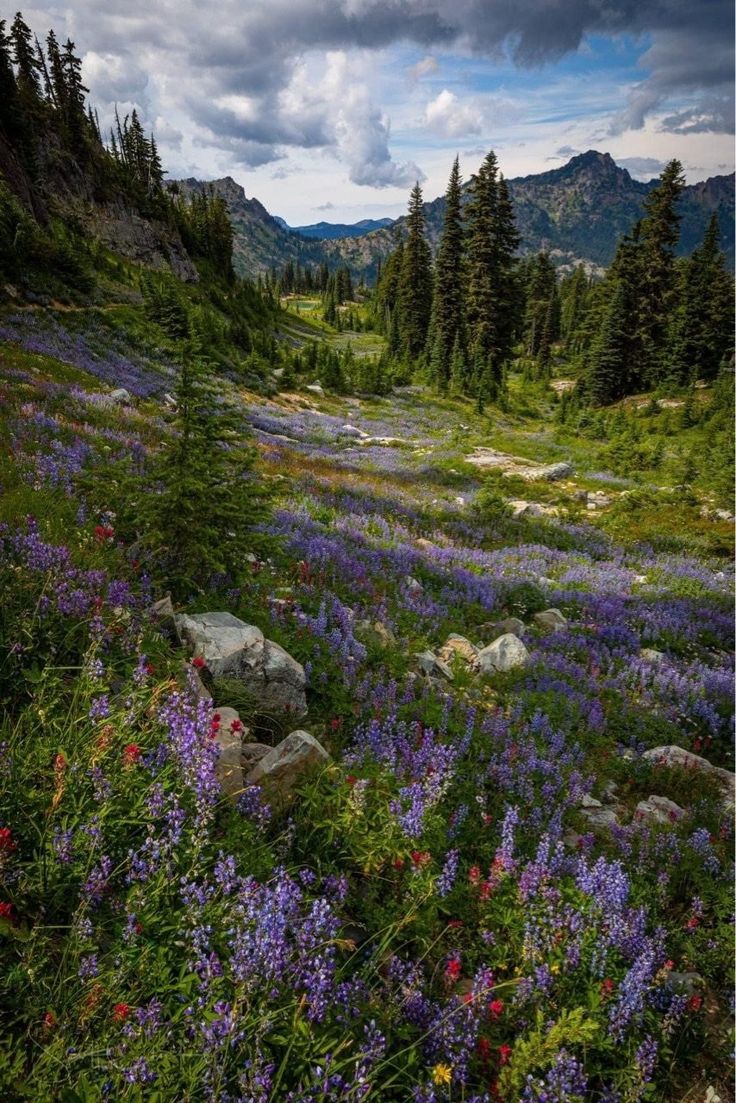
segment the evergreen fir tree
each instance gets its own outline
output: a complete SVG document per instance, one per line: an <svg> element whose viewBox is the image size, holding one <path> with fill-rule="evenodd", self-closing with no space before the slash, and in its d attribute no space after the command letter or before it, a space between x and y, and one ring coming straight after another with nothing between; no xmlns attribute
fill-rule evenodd
<svg viewBox="0 0 736 1103"><path fill-rule="evenodd" d="M678 160L672 160L663 171L657 185L647 197L644 204L645 213L640 226L641 272L639 321L643 361L639 368L644 382L654 385L666 372L666 358L668 330L677 292L674 249L679 239L680 216L677 207L685 182L681 164Z"/></svg>
<svg viewBox="0 0 736 1103"><path fill-rule="evenodd" d="M253 471L255 453L243 439L244 427L218 398L210 368L194 348L183 357L177 389L174 434L169 436L154 463L154 478L158 492L145 494L139 506L144 524L142 542L176 599L183 600L209 583L215 575L226 574L238 578L246 553L254 545L253 527L266 516L266 493Z"/></svg>
<svg viewBox="0 0 736 1103"><path fill-rule="evenodd" d="M681 385L692 379L702 378L709 380L715 379L722 363L733 350L733 280L726 268L724 256L720 248L718 216L714 213L711 217L702 245L683 263L680 281L680 304L675 319L667 374L673 381Z"/></svg>
<svg viewBox="0 0 736 1103"><path fill-rule="evenodd" d="M457 338L464 346L463 229L461 207L461 192L462 184L457 156L451 173L445 198L445 217L436 262L431 327L430 360L433 386L442 391L446 390L449 380L453 352Z"/></svg>
<svg viewBox="0 0 736 1103"><path fill-rule="evenodd" d="M608 304L600 333L593 349L590 365L584 383L586 397L595 405L606 405L623 396L627 391L627 358L629 347L628 331L629 321L629 303L626 284L620 279L614 287Z"/></svg>
<svg viewBox="0 0 736 1103"><path fill-rule="evenodd" d="M399 315L400 347L403 355L412 360L420 356L426 344L431 310L432 290L431 251L425 237L425 221L421 186L417 182L411 192L407 222L407 236L402 251L402 261L398 279L397 294Z"/></svg>

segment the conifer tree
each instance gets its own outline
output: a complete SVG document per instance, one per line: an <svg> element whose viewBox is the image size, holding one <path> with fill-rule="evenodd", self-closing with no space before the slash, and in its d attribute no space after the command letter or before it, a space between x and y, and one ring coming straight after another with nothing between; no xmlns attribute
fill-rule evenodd
<svg viewBox="0 0 736 1103"><path fill-rule="evenodd" d="M463 226L461 208L461 195L462 183L459 166L459 158L455 158L445 197L445 217L436 262L432 314L430 326L431 340L430 363L433 386L442 391L447 390L456 338L464 346Z"/></svg>
<svg viewBox="0 0 736 1103"><path fill-rule="evenodd" d="M585 395L593 405L606 405L627 394L627 359L629 352L629 326L630 304L627 286L623 280L618 280L613 287L604 316L602 326L592 351L591 360L584 383Z"/></svg>
<svg viewBox="0 0 736 1103"><path fill-rule="evenodd" d="M725 259L719 245L719 231L718 216L714 213L711 217L703 242L683 264L680 282L680 305L675 318L668 372L673 381L682 384L698 378L715 379L723 361L733 349L733 281L725 266Z"/></svg>
<svg viewBox="0 0 736 1103"><path fill-rule="evenodd" d="M244 439L244 425L219 398L209 366L196 346L189 348L183 358L177 387L174 433L168 438L154 462L153 476L158 492L145 494L139 506L143 523L142 542L176 599L182 600L206 586L216 575L225 574L238 578L247 552L254 545L253 527L266 516L266 491L254 472L255 453Z"/></svg>
<svg viewBox="0 0 736 1103"><path fill-rule="evenodd" d="M39 80L39 62L34 48L33 37L30 27L26 24L20 12L17 12L13 21L10 35L13 51L13 59L17 67L17 88L25 107L31 109L39 105L41 97L41 90Z"/></svg>
<svg viewBox="0 0 736 1103"><path fill-rule="evenodd" d="M20 103L12 64L11 39L6 33L6 20L0 20L0 128L11 141L20 141L22 136L22 119Z"/></svg>
<svg viewBox="0 0 736 1103"><path fill-rule="evenodd" d="M640 230L641 258L641 294L639 320L643 362L639 367L644 382L652 384L661 379L666 369L666 358L668 331L677 289L674 249L679 239L679 226L681 219L677 207L685 182L681 163L674 158L664 169L657 185L645 200Z"/></svg>
<svg viewBox="0 0 736 1103"><path fill-rule="evenodd" d="M495 154L491 150L470 183L470 199L465 208L466 223L467 279L466 314L469 352L474 361L483 365L491 360L497 347L496 326L498 305L495 299L494 272L495 264L493 232L497 201L497 164Z"/></svg>
<svg viewBox="0 0 736 1103"><path fill-rule="evenodd" d="M402 251L402 260L398 279L397 294L399 316L398 321L400 333L399 341L402 353L412 361L421 355L426 344L431 310L432 290L431 250L426 240L424 212L421 186L417 182L411 192L407 225L407 236Z"/></svg>

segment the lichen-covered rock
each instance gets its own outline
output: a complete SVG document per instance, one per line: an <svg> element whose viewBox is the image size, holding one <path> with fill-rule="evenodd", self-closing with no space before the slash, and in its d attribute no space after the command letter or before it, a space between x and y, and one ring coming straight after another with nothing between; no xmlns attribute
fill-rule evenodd
<svg viewBox="0 0 736 1103"><path fill-rule="evenodd" d="M638 803L635 810L635 819L662 824L669 824L677 822L685 814L683 809L668 798L651 794L648 800L643 800Z"/></svg>
<svg viewBox="0 0 736 1103"><path fill-rule="evenodd" d="M150 618L163 634L171 638L176 638L175 610L169 593L165 596L152 604L148 609L148 614Z"/></svg>
<svg viewBox="0 0 736 1103"><path fill-rule="evenodd" d="M540 480L549 481L555 481L569 477L574 472L571 464L567 462L558 462L547 465L542 465L524 470L520 470L513 473L528 481L536 481Z"/></svg>
<svg viewBox="0 0 736 1103"><path fill-rule="evenodd" d="M653 748L644 752L643 757L651 762L667 766L675 765L702 771L715 779L719 784L724 796L724 802L728 807L733 806L736 795L736 775L724 768L713 766L708 760L676 745L667 745Z"/></svg>
<svg viewBox="0 0 736 1103"><path fill-rule="evenodd" d="M323 746L309 732L298 730L289 734L284 740L262 757L246 776L246 785L260 785L271 794L283 798L288 797L306 772L329 761L330 756Z"/></svg>
<svg viewBox="0 0 736 1103"><path fill-rule="evenodd" d="M468 663L473 663L476 661L479 649L469 640L461 635L454 634L449 635L439 652L437 657L444 663L449 663L455 658L459 658Z"/></svg>
<svg viewBox="0 0 736 1103"><path fill-rule="evenodd" d="M269 745L257 742L243 742L241 750L241 764L244 771L249 772L264 757L274 749Z"/></svg>
<svg viewBox="0 0 736 1103"><path fill-rule="evenodd" d="M666 660L666 654L660 651L652 648L643 648L640 652L640 657L647 661L658 664Z"/></svg>
<svg viewBox="0 0 736 1103"><path fill-rule="evenodd" d="M477 666L481 673L488 674L499 672L505 672L524 665L528 660L529 654L523 642L510 632L501 636L488 646L482 649L477 655Z"/></svg>
<svg viewBox="0 0 736 1103"><path fill-rule="evenodd" d="M298 719L307 713L304 668L278 644L265 638L261 630L256 626L246 624L226 611L176 616L176 625L181 638L190 648L193 655L203 659L212 677L230 677L240 681L246 691L253 696L255 710L268 714L285 714Z"/></svg>
<svg viewBox="0 0 736 1103"><path fill-rule="evenodd" d="M535 626L543 632L548 633L559 631L567 627L568 622L564 615L557 609L551 608L549 609L535 613L532 618Z"/></svg>
<svg viewBox="0 0 736 1103"><path fill-rule="evenodd" d="M490 642L502 635L510 633L519 637L526 629L526 625L523 621L516 617L511 616L495 622L491 622L479 626L478 633L482 638L486 639Z"/></svg>
<svg viewBox="0 0 736 1103"><path fill-rule="evenodd" d="M610 807L595 807L583 808L580 813L592 828L610 828L615 826L619 826L619 820L615 810Z"/></svg>
<svg viewBox="0 0 736 1103"><path fill-rule="evenodd" d="M453 673L449 666L430 650L416 654L417 663L420 669L424 673L430 677L441 677L451 681L454 677Z"/></svg>
<svg viewBox="0 0 736 1103"><path fill-rule="evenodd" d="M356 634L365 642L372 643L382 647L388 647L395 646L397 642L396 637L392 631L382 622L377 620L373 622L366 619L359 621L356 625Z"/></svg>

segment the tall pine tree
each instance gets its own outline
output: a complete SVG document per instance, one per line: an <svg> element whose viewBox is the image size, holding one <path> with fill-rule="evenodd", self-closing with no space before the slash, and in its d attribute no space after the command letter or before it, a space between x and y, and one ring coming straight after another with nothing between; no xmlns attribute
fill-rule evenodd
<svg viewBox="0 0 736 1103"><path fill-rule="evenodd" d="M453 353L457 339L463 355L465 350L464 313L463 244L463 227L461 207L462 180L460 175L459 160L456 156L450 177L445 199L445 217L435 267L435 277L430 334L430 364L431 382L439 390L446 391L449 381Z"/></svg>
<svg viewBox="0 0 736 1103"><path fill-rule="evenodd" d="M407 222L407 236L405 241L398 283L399 341L402 354L410 360L418 358L423 352L426 344L432 303L432 284L431 251L425 236L425 221L422 191L418 181L411 192Z"/></svg>

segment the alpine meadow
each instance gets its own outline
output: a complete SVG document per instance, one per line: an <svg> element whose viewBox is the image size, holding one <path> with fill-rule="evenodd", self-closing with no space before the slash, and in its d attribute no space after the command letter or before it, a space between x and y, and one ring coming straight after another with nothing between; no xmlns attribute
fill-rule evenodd
<svg viewBox="0 0 736 1103"><path fill-rule="evenodd" d="M299 0L69 4L0 15L0 1100L18 1103L733 1103L734 989L734 334L733 11L722 0L600 1Z"/></svg>

